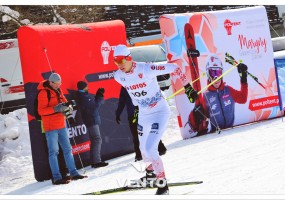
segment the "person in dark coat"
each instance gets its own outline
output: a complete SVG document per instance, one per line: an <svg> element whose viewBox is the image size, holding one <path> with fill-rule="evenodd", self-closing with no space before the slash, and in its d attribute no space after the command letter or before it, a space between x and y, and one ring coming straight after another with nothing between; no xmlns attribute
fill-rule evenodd
<svg viewBox="0 0 285 200"><path fill-rule="evenodd" d="M137 127L137 121L135 122L133 122L134 118L134 114L135 106L134 106L130 97L127 91L124 87L121 87L118 105L116 112L116 121L119 125L121 121L120 116L122 112L125 107L126 106L128 117L128 121L131 132L133 137L133 141L135 154L135 161L139 161L143 159L142 158L141 152L139 148L139 143ZM160 155L164 155L165 154L167 150L165 146L161 140L160 141L158 146L158 150Z"/></svg>
<svg viewBox="0 0 285 200"><path fill-rule="evenodd" d="M91 167L93 168L104 167L108 165L108 163L101 160L101 149L102 139L101 137L99 125L101 124L101 119L99 113L99 108L104 102L104 96L103 96L105 91L104 88L99 88L96 93L95 98L91 95L88 92L88 87L87 83L83 81L79 81L77 84L78 91L77 92L77 104L81 113L82 119L87 128L87 131L89 135L91 144L90 145L90 157Z"/></svg>

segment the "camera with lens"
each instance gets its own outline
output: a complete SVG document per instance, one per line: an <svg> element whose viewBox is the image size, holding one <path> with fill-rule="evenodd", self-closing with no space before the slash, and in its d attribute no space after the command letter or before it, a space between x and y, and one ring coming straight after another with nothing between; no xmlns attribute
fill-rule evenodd
<svg viewBox="0 0 285 200"><path fill-rule="evenodd" d="M65 103L62 104L67 107L63 112L63 113L66 117L70 125L71 124L75 123L75 120L73 116L72 117L73 110L76 106L76 104L75 100L70 100L72 101L69 101Z"/></svg>

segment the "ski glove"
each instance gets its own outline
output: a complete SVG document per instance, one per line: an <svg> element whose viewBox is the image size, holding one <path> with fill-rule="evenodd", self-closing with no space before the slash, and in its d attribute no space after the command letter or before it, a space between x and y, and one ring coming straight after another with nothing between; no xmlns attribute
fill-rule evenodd
<svg viewBox="0 0 285 200"><path fill-rule="evenodd" d="M247 69L248 69L247 65L243 64L244 63L239 63L237 66L238 72L240 76L242 84L243 83L247 83Z"/></svg>
<svg viewBox="0 0 285 200"><path fill-rule="evenodd" d="M139 110L138 106L135 106L134 110L134 114L132 123L138 123L138 118Z"/></svg>
<svg viewBox="0 0 285 200"><path fill-rule="evenodd" d="M54 112L64 112L68 107L63 104L65 103L61 103L53 107L54 108Z"/></svg>
<svg viewBox="0 0 285 200"><path fill-rule="evenodd" d="M96 97L103 97L105 90L104 88L99 88L96 93Z"/></svg>
<svg viewBox="0 0 285 200"><path fill-rule="evenodd" d="M191 103L194 103L197 98L198 98L198 94L197 93L190 84L189 82L188 84L184 86L185 90L185 94L186 94L188 98Z"/></svg>

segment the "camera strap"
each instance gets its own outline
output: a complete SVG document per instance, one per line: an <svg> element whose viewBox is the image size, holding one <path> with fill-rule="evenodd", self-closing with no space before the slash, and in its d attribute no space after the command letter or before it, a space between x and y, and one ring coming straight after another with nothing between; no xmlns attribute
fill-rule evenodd
<svg viewBox="0 0 285 200"><path fill-rule="evenodd" d="M56 94L58 101L58 103L62 103L61 99L60 95L61 97L61 90L59 89L55 90L54 90Z"/></svg>

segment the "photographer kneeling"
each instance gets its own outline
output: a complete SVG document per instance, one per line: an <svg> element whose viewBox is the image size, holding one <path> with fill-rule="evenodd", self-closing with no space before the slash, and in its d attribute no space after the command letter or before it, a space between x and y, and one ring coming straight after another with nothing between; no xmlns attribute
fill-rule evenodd
<svg viewBox="0 0 285 200"><path fill-rule="evenodd" d="M41 116L47 142L49 157L49 162L53 178L52 183L56 185L61 184L66 184L70 182L70 180L63 179L59 170L58 159L59 143L63 151L65 162L70 174L71 180L75 180L86 178L87 176L80 175L77 171L72 153L72 148L68 136L68 132L66 126L66 119L65 115L71 112L72 107L67 101L62 92L60 88L61 83L61 79L60 75L56 73L52 73L49 78L49 80L42 81L38 86L39 93L38 96L38 111ZM48 94L47 90L49 90L50 96L50 100L48 100Z"/></svg>

